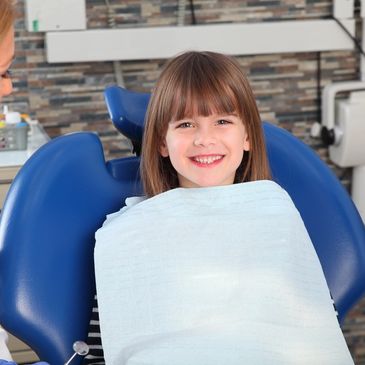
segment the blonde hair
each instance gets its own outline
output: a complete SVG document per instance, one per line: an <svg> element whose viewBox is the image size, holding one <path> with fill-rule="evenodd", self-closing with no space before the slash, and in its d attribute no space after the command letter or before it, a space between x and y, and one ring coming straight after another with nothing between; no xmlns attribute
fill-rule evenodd
<svg viewBox="0 0 365 365"><path fill-rule="evenodd" d="M14 4L12 0L0 0L0 42L1 42L3 38L4 38L11 27L13 23L15 16Z"/></svg>
<svg viewBox="0 0 365 365"><path fill-rule="evenodd" d="M142 145L141 164L141 175L145 194L150 197L179 186L177 174L169 159L160 155L160 148L166 135L169 122L187 117L192 117L194 113L201 116L207 116L215 112L224 114L237 113L244 123L250 145L250 151L245 153L240 166L237 170L235 182L242 182L267 179L271 178L260 117L254 96L251 88L237 61L232 58L222 54L211 52L186 52L168 61L159 78L150 100L146 115L146 123Z"/></svg>

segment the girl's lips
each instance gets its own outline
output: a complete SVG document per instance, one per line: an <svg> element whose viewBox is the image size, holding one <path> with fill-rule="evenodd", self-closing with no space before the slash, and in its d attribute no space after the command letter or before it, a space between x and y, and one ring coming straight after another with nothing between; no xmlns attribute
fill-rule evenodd
<svg viewBox="0 0 365 365"><path fill-rule="evenodd" d="M196 156L190 157L190 160L196 165L200 167L207 167L214 166L220 163L224 157L224 155L198 155L200 156Z"/></svg>

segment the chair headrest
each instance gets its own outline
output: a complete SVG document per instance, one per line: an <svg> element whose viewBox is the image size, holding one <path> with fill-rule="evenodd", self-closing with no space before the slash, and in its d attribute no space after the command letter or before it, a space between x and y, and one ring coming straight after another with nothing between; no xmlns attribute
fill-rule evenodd
<svg viewBox="0 0 365 365"><path fill-rule="evenodd" d="M118 131L119 131L133 142L141 143L143 134L145 112L146 112L150 97L150 93L145 93L135 92L116 86L111 86L105 90L104 95L109 114L114 125Z"/></svg>

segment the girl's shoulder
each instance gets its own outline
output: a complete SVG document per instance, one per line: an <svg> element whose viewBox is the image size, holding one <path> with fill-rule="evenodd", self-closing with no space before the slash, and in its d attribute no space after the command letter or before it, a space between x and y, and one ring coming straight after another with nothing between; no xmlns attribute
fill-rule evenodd
<svg viewBox="0 0 365 365"><path fill-rule="evenodd" d="M104 221L103 226L104 227L112 222L121 215L123 214L131 208L147 199L147 197L143 196L132 196L134 197L129 197L125 199L125 204L119 211L111 213L106 216L106 220Z"/></svg>

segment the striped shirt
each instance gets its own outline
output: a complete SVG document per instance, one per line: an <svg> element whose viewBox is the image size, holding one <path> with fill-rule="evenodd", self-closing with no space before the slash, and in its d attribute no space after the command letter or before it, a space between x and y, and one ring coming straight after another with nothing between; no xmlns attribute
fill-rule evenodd
<svg viewBox="0 0 365 365"><path fill-rule="evenodd" d="M89 330L88 334L87 343L89 346L89 351L88 355L84 358L83 365L105 365L104 355L101 340L99 320L97 297L95 295L93 306L91 318L89 326Z"/></svg>

